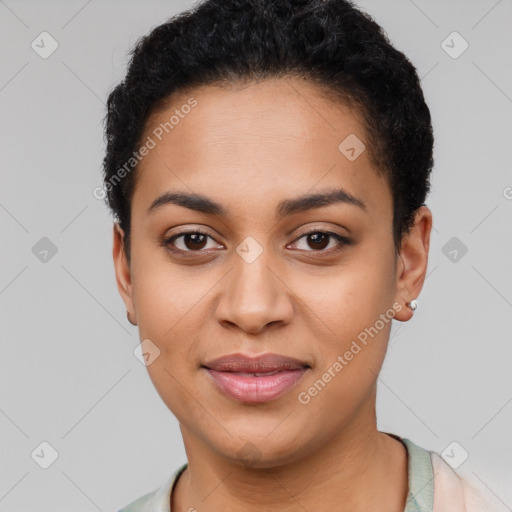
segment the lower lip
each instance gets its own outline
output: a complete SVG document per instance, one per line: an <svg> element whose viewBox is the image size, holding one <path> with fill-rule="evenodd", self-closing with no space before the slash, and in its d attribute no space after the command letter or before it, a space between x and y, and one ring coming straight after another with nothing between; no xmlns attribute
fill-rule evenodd
<svg viewBox="0 0 512 512"><path fill-rule="evenodd" d="M210 369L206 369L219 389L232 398L240 402L259 403L263 403L275 399L284 394L297 384L308 368L302 368L304 369L284 370L272 375L264 376L244 376L234 372L217 371Z"/></svg>

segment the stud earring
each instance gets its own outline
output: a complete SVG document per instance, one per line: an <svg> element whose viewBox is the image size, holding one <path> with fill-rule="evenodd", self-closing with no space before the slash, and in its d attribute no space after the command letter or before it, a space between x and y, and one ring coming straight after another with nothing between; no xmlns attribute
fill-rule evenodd
<svg viewBox="0 0 512 512"><path fill-rule="evenodd" d="M412 311L416 310L418 306L418 304L416 300L412 300L406 304Z"/></svg>

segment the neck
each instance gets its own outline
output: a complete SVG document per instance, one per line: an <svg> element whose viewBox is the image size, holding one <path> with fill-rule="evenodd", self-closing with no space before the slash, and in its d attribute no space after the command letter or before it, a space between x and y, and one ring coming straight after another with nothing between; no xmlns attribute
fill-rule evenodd
<svg viewBox="0 0 512 512"><path fill-rule="evenodd" d="M391 511L404 510L408 488L407 475L407 453L402 443L377 430L374 414L369 416L374 420L363 423L356 421L339 432L321 447L308 455L287 464L264 469L244 467L225 458L205 447L203 443L181 425L189 465L177 482L173 495L172 512L181 512L207 510L211 512L254 512L264 510L268 511L291 512L309 510L336 510L340 512L373 509L382 510L383 504Z"/></svg>

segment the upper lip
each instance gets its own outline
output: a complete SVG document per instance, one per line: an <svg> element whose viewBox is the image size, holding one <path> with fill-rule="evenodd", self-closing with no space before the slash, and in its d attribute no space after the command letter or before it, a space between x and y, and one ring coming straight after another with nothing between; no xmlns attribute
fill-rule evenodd
<svg viewBox="0 0 512 512"><path fill-rule="evenodd" d="M218 371L257 373L277 371L309 368L309 365L303 361L283 355L268 353L256 356L250 356L238 353L223 356L205 363L201 366Z"/></svg>

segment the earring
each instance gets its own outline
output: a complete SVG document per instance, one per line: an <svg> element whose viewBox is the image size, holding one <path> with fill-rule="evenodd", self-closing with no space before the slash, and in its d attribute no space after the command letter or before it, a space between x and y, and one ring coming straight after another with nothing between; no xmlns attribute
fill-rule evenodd
<svg viewBox="0 0 512 512"><path fill-rule="evenodd" d="M127 318L130 324L134 325L134 326L138 324L135 323L131 320L129 312L127 310Z"/></svg>
<svg viewBox="0 0 512 512"><path fill-rule="evenodd" d="M406 304L412 311L416 310L418 306L418 304L416 300L412 300Z"/></svg>

